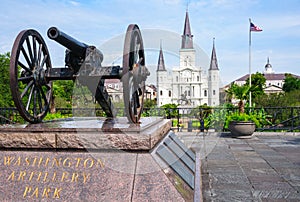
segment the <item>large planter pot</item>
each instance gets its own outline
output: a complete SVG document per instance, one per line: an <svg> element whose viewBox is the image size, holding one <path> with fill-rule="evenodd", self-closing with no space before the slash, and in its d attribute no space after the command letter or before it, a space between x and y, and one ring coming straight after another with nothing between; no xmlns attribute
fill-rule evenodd
<svg viewBox="0 0 300 202"><path fill-rule="evenodd" d="M251 121L233 121L229 123L229 127L228 128L233 136L249 136L253 134L255 130L255 123Z"/></svg>

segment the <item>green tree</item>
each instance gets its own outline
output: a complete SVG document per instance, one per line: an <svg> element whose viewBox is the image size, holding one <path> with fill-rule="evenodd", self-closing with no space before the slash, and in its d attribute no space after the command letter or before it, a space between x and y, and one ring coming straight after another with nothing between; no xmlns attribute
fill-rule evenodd
<svg viewBox="0 0 300 202"><path fill-rule="evenodd" d="M300 88L300 79L297 78L290 74L286 74L285 76L283 88L282 88L284 92L290 92L294 90L299 90Z"/></svg>
<svg viewBox="0 0 300 202"><path fill-rule="evenodd" d="M265 94L264 91L264 89L266 85L266 79L262 73L256 72L256 73L251 75L251 87L250 91L252 92L252 98L255 99L255 98ZM249 77L246 81L246 85L250 85L250 79Z"/></svg>
<svg viewBox="0 0 300 202"><path fill-rule="evenodd" d="M239 107L239 111L240 113L244 113L245 107L245 100L246 102L249 98L250 86L246 84L241 86L240 86L236 84L232 84L231 87L225 92L227 93L233 98L235 98L239 100L238 107Z"/></svg>
<svg viewBox="0 0 300 202"><path fill-rule="evenodd" d="M156 101L157 100L145 99L144 102L144 109L149 109L154 107L157 106Z"/></svg>
<svg viewBox="0 0 300 202"><path fill-rule="evenodd" d="M54 96L55 106L59 108L62 107L71 107L72 105L72 98L74 82L70 80L58 80L53 82L53 92Z"/></svg>
<svg viewBox="0 0 300 202"><path fill-rule="evenodd" d="M202 105L196 107L191 110L190 115L193 116L194 116L199 119L204 119L208 117L212 112L213 111L211 106L209 106L206 104Z"/></svg>
<svg viewBox="0 0 300 202"><path fill-rule="evenodd" d="M10 79L9 75L10 61L10 54L8 53L3 53L5 54L0 54L0 95L0 107L12 107L14 106L14 102L13 102L11 93L10 88Z"/></svg>
<svg viewBox="0 0 300 202"><path fill-rule="evenodd" d="M163 109L164 109L165 113L165 116L168 118L173 118L177 116L178 115L178 111L177 106L179 105L175 104L166 104L160 107Z"/></svg>

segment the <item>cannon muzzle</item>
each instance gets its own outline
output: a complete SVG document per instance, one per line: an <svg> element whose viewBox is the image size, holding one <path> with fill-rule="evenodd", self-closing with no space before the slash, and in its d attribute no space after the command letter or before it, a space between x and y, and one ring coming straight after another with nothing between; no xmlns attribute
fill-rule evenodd
<svg viewBox="0 0 300 202"><path fill-rule="evenodd" d="M55 27L51 27L50 29L49 27L47 34L50 39L54 40L71 51L72 51L72 53L78 57L85 58L86 54L86 50L89 46L83 43L78 41L70 36L61 31L57 28Z"/></svg>

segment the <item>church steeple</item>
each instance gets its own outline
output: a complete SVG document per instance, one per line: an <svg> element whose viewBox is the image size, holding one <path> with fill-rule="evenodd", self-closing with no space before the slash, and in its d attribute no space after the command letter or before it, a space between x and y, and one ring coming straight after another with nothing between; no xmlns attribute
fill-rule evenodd
<svg viewBox="0 0 300 202"><path fill-rule="evenodd" d="M162 50L162 46L160 43L160 50L158 62L157 71L166 71L164 60L163 51Z"/></svg>
<svg viewBox="0 0 300 202"><path fill-rule="evenodd" d="M213 47L211 57L210 66L209 70L219 70L217 60L215 46L215 38L213 38Z"/></svg>
<svg viewBox="0 0 300 202"><path fill-rule="evenodd" d="M181 48L184 49L193 49L193 35L191 33L191 29L189 19L188 11L187 9L186 14L184 28L182 38L182 43Z"/></svg>

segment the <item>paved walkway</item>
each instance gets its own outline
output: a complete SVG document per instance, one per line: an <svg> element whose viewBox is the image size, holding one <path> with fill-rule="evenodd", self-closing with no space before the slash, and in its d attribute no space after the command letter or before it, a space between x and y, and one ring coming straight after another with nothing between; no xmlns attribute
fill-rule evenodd
<svg viewBox="0 0 300 202"><path fill-rule="evenodd" d="M243 139L229 137L227 133L196 133L178 132L177 134L187 145L200 153L202 161L202 179L203 195L204 201L300 201L300 134L290 133L286 134L282 133L255 133L251 138Z"/></svg>

